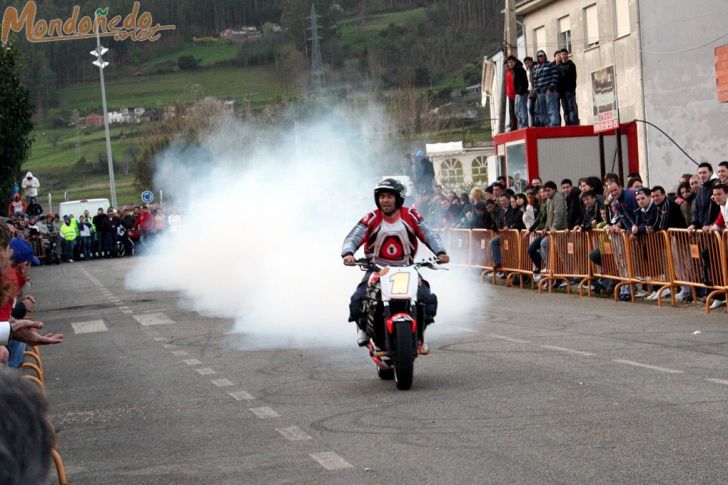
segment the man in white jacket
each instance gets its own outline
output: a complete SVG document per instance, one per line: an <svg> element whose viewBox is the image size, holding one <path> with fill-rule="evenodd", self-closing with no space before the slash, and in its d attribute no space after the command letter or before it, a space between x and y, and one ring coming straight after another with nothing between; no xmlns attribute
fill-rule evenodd
<svg viewBox="0 0 728 485"><path fill-rule="evenodd" d="M34 197L37 198L38 194L38 190L40 186L39 180L28 170L24 179L22 180L21 185L25 197L28 202Z"/></svg>

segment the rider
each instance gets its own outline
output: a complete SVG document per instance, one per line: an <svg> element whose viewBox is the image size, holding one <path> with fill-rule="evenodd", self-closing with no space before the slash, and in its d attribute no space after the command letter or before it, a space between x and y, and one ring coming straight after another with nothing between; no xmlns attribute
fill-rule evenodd
<svg viewBox="0 0 728 485"><path fill-rule="evenodd" d="M449 259L439 235L427 227L423 218L416 209L403 207L407 189L395 179L387 178L380 181L374 190L374 197L377 209L365 215L350 232L344 241L341 255L346 266L353 266L357 263L353 255L363 243L366 257L371 258L376 264L390 266L405 266L413 263L420 238L436 256L439 263L448 263ZM359 346L365 346L370 340L363 327L362 306L366 293L366 287L370 272L367 273L351 298L349 321L357 322L358 328L357 341ZM431 323L436 313L437 303L436 296L430 292L429 285L423 280L418 289L418 300L425 303L426 318L424 324Z"/></svg>

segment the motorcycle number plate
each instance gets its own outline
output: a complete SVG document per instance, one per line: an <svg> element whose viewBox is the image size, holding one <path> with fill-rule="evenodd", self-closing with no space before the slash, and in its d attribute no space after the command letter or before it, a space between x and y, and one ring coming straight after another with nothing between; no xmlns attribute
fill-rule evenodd
<svg viewBox="0 0 728 485"><path fill-rule="evenodd" d="M391 276L390 279L392 285L391 290L391 295L404 295L408 294L410 274L405 272L401 272L403 273L398 273Z"/></svg>

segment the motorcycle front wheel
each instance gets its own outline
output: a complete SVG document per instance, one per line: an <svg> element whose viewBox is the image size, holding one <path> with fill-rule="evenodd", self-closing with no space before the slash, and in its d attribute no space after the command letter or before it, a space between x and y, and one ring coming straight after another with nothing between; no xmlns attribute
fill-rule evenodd
<svg viewBox="0 0 728 485"><path fill-rule="evenodd" d="M414 336L408 323L398 323L396 326L396 353L394 369L394 377L397 388L401 390L407 390L411 388L413 380L413 376L415 352L415 345Z"/></svg>

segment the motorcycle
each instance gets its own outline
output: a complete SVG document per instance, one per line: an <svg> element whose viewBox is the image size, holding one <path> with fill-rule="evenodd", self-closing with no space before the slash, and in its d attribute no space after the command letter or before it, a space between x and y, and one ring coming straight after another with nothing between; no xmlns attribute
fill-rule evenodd
<svg viewBox="0 0 728 485"><path fill-rule="evenodd" d="M113 255L118 258L128 255L133 256L135 251L135 241L133 235L133 230L127 230L123 225L119 225L117 229L117 238L114 244L114 248Z"/></svg>
<svg viewBox="0 0 728 485"><path fill-rule="evenodd" d="M385 380L394 379L398 390L409 390L413 384L414 361L418 355L426 355L427 351L420 348L417 343L422 341L425 322L424 304L417 300L419 284L424 284L418 270L422 268L437 269L435 260L423 260L408 266L394 267L377 265L370 259L359 259L355 262L363 271L372 272L368 280L363 312L366 321L365 330L370 339L367 346L372 360L376 365L379 378Z"/></svg>

